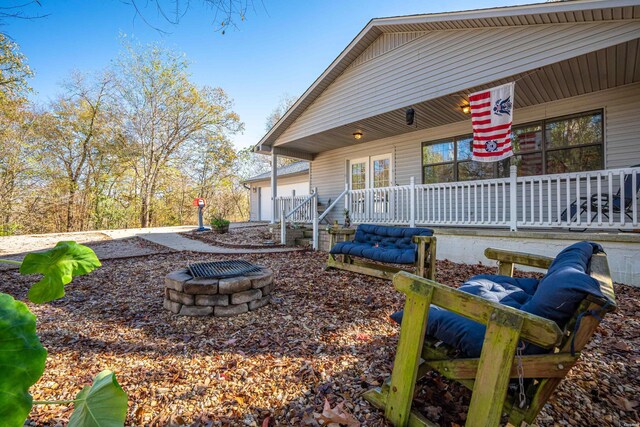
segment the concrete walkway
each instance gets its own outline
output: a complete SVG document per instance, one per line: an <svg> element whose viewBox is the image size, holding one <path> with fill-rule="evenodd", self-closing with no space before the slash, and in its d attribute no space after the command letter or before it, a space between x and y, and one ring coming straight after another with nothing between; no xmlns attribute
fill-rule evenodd
<svg viewBox="0 0 640 427"><path fill-rule="evenodd" d="M284 248L280 247L252 249L222 247L210 245L201 241L187 238L178 234L194 230L196 226L176 226L174 227L136 228L132 229L102 230L79 232L8 236L0 237L0 257L10 257L10 255L21 255L20 259L25 253L52 248L58 241L71 240L88 245L136 237L155 243L176 251L188 251L218 254L240 254L288 252L305 250L301 248ZM229 227L233 229L265 225L264 223L232 223Z"/></svg>
<svg viewBox="0 0 640 427"><path fill-rule="evenodd" d="M256 249L250 248L232 248L210 245L201 241L188 238L175 233L150 233L137 235L138 237L159 245L161 245L177 251L189 251L205 253L220 254L245 254L268 253L291 252L305 250L302 248L283 247L263 248Z"/></svg>

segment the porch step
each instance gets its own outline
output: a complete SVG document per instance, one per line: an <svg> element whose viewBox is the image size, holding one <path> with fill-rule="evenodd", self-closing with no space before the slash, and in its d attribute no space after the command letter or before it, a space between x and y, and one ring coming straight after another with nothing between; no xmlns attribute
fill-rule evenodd
<svg viewBox="0 0 640 427"><path fill-rule="evenodd" d="M312 240L309 238L305 238L300 238L295 240L296 247L297 246L308 247L312 246Z"/></svg>

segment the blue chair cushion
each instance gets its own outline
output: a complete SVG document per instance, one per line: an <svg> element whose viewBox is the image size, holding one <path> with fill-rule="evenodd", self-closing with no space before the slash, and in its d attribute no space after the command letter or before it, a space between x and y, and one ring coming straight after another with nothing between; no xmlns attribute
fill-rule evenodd
<svg viewBox="0 0 640 427"><path fill-rule="evenodd" d="M394 227L382 226L367 224L360 224L357 228L353 241L340 242L335 244L329 253L334 254L342 254L362 257L377 261L384 262L402 264L411 264L415 263L417 255L417 245L412 242L413 236L429 236L433 235L433 230L425 228Z"/></svg>
<svg viewBox="0 0 640 427"><path fill-rule="evenodd" d="M459 288L462 291L555 321L562 329L576 312L580 302L589 294L603 298L597 281L588 275L589 263L592 255L603 250L599 245L588 242L580 242L566 248L557 256L543 279L519 279L506 276L484 275L475 276ZM481 324L436 306L430 306L427 334L457 349L468 357L479 357L486 328ZM539 354L549 351L527 343L524 354ZM401 310L390 317L398 323L403 319Z"/></svg>
<svg viewBox="0 0 640 427"><path fill-rule="evenodd" d="M603 251L602 247L595 243L583 241L574 244L566 248L558 254L549 268L547 274L541 279L536 291L531 300L522 306L521 310L555 321L562 329L575 312L583 299L589 294L597 297L604 298L597 280L588 275L590 261L593 254Z"/></svg>

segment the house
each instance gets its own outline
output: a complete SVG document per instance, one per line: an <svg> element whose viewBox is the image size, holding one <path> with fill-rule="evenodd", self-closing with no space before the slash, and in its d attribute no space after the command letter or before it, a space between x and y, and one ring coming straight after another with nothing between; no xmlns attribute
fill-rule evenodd
<svg viewBox="0 0 640 427"><path fill-rule="evenodd" d="M586 239L601 241L608 249L615 280L640 285L640 234L631 233L640 229L637 192L640 182L640 148L640 1L634 0L556 2L468 11L372 19L256 146L254 151L276 157L283 155L310 161L310 188L317 188L316 202L335 202L323 213L329 221L342 220L343 209L349 209L352 221L438 227L438 257L461 262L479 262L485 247L492 246L554 255L569 242ZM515 156L498 163L478 163L470 160L471 119L464 111L470 93L515 81L514 125L512 134ZM409 109L415 111L412 124L406 115Z"/></svg>
<svg viewBox="0 0 640 427"><path fill-rule="evenodd" d="M273 217L271 182L271 172L267 172L250 178L243 182L250 189L250 221L272 221ZM278 178L276 195L288 197L293 196L305 196L309 195L309 163L306 161L299 161L276 169Z"/></svg>

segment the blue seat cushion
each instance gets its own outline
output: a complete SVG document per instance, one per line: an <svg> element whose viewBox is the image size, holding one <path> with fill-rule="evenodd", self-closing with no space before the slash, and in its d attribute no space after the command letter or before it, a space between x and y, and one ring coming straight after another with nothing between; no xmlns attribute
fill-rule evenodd
<svg viewBox="0 0 640 427"><path fill-rule="evenodd" d="M367 258L377 261L384 262L402 264L411 264L415 263L417 255L417 245L412 242L413 236L429 236L433 235L433 230L425 228L393 227L382 226L367 224L360 224L357 228L353 241L338 242L331 249L330 254L342 254Z"/></svg>
<svg viewBox="0 0 640 427"><path fill-rule="evenodd" d="M483 343L486 327L479 323L439 307L432 305L430 309L426 334L439 340L459 350L468 357L479 357ZM515 308L519 308L533 297L524 290L505 279L512 279L506 276L497 276L484 275L475 276L460 287L460 291L476 295L488 300ZM390 315L392 319L398 323L402 320L402 311ZM495 278L496 282L487 278Z"/></svg>
<svg viewBox="0 0 640 427"><path fill-rule="evenodd" d="M590 258L593 254L603 250L599 245L588 242L580 242L565 248L556 258L543 279L518 279L505 276L485 275L475 276L459 288L462 291L555 321L562 329L575 313L581 301L588 295L603 297L597 281L588 275ZM486 328L481 324L436 306L430 306L427 334L457 349L468 357L479 357ZM536 346L528 344L523 353L528 354L540 354L548 351ZM400 324L402 317L401 310L390 317Z"/></svg>

